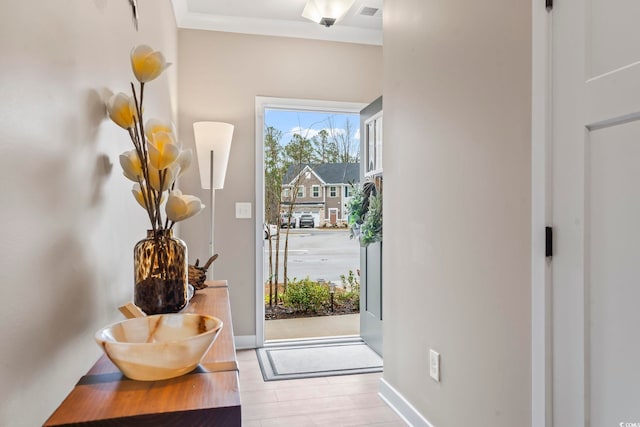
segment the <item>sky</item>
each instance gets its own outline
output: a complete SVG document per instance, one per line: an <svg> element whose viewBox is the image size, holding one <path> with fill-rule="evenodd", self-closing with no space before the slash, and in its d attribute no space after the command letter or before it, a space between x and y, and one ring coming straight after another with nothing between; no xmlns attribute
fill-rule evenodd
<svg viewBox="0 0 640 427"><path fill-rule="evenodd" d="M356 142L360 140L359 114L328 113L284 110L276 109L265 109L265 125L273 127L283 132L281 143L284 144L288 143L294 133L298 133L309 138L315 136L320 130L325 129L330 132L330 119L336 132L344 133L345 129L345 121L349 120L351 125L352 137Z"/></svg>

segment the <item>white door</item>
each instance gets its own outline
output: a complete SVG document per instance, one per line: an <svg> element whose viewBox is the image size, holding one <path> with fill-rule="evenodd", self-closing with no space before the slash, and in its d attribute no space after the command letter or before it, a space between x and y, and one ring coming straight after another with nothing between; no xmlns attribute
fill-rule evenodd
<svg viewBox="0 0 640 427"><path fill-rule="evenodd" d="M553 69L551 181L552 224L554 228L554 256L551 263L552 281L553 426L640 426L640 2L636 0L556 0L553 12Z"/></svg>

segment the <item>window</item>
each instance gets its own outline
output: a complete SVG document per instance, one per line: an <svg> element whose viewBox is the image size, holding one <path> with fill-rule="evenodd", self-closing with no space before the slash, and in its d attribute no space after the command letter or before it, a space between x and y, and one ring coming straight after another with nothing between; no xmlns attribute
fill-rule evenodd
<svg viewBox="0 0 640 427"><path fill-rule="evenodd" d="M297 195L298 198L304 198L305 196L305 186L298 186L298 190Z"/></svg>
<svg viewBox="0 0 640 427"><path fill-rule="evenodd" d="M337 197L337 187L335 186L330 186L329 189L329 197Z"/></svg>
<svg viewBox="0 0 640 427"><path fill-rule="evenodd" d="M353 193L353 187L350 185L348 185L344 187L345 191L344 192L344 196L347 197L352 197Z"/></svg>
<svg viewBox="0 0 640 427"><path fill-rule="evenodd" d="M312 197L316 198L320 197L320 186L318 185L312 185Z"/></svg>
<svg viewBox="0 0 640 427"><path fill-rule="evenodd" d="M287 199L290 198L290 187L289 189L288 187L283 189L283 198Z"/></svg>
<svg viewBox="0 0 640 427"><path fill-rule="evenodd" d="M382 112L379 112L365 122L365 141L364 145L365 151L364 156L365 172L365 176L369 176L379 174L382 172L382 152L383 148L382 133Z"/></svg>

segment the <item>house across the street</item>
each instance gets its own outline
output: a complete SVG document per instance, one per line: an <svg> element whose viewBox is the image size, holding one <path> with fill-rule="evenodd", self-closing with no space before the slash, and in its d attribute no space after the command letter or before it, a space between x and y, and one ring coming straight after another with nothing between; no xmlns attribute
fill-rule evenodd
<svg viewBox="0 0 640 427"><path fill-rule="evenodd" d="M294 203L293 216L297 218L304 213L314 215L315 227L334 226L343 226L347 224L348 213L346 209L347 203L352 196L353 186L359 184L360 168L360 163L323 163L315 165L308 164L290 166L283 180L282 205L285 211Z"/></svg>

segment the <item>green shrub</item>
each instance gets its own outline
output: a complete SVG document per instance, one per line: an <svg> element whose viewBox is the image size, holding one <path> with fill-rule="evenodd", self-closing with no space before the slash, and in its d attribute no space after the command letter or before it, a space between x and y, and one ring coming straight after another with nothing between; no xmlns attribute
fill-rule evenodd
<svg viewBox="0 0 640 427"><path fill-rule="evenodd" d="M357 277L351 269L347 275L341 275L342 286L345 290L341 292L337 292L335 296L337 302L342 305L350 303L355 310L360 310L360 286L359 277Z"/></svg>
<svg viewBox="0 0 640 427"><path fill-rule="evenodd" d="M283 301L285 306L301 312L314 312L322 310L329 303L329 289L326 285L310 280L308 276L307 278L297 281L293 281L289 282L287 289L283 296Z"/></svg>

